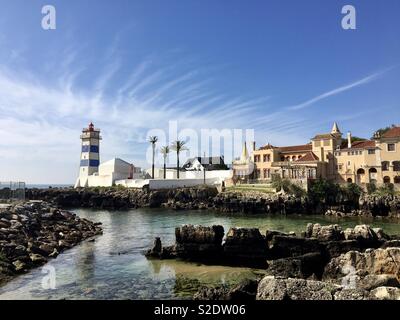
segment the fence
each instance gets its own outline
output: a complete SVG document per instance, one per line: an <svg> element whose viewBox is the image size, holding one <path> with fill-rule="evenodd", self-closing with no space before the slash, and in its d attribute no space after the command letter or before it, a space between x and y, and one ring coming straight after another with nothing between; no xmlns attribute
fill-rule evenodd
<svg viewBox="0 0 400 320"><path fill-rule="evenodd" d="M25 200L25 182L1 182L0 180L0 202L8 202L12 201Z"/></svg>

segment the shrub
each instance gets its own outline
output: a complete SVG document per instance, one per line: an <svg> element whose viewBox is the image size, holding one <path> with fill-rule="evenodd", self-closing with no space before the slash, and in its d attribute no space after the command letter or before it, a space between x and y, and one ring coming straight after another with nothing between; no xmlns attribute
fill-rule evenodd
<svg viewBox="0 0 400 320"><path fill-rule="evenodd" d="M393 195L395 192L394 188L394 184L393 183L389 183L379 187L376 191L377 194L382 195Z"/></svg>
<svg viewBox="0 0 400 320"><path fill-rule="evenodd" d="M372 194L376 192L377 188L375 183L367 183L366 188L367 188L367 192L368 194Z"/></svg>
<svg viewBox="0 0 400 320"><path fill-rule="evenodd" d="M289 193L290 193L297 197L304 197L306 195L306 191L299 185L294 183L291 183L289 187Z"/></svg>
<svg viewBox="0 0 400 320"><path fill-rule="evenodd" d="M363 192L362 188L356 184L354 183L348 183L348 184L342 187L341 192L342 190L342 195L349 200L354 202L358 202L359 198Z"/></svg>
<svg viewBox="0 0 400 320"><path fill-rule="evenodd" d="M328 180L324 179L320 179L315 181L314 181L310 187L308 194L311 200L315 202L324 202L328 204L334 204L337 198L341 193L341 189L339 185Z"/></svg>

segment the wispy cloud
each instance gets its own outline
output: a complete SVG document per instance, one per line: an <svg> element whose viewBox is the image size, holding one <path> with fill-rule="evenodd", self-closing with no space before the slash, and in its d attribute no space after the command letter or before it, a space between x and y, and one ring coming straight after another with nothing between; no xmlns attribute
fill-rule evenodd
<svg viewBox="0 0 400 320"><path fill-rule="evenodd" d="M342 86L319 95L302 103L288 107L286 108L289 110L297 110L305 108L311 106L316 103L320 101L330 97L352 89L369 83L375 80L387 72L393 69L395 67L391 67L372 74L368 76L349 84Z"/></svg>

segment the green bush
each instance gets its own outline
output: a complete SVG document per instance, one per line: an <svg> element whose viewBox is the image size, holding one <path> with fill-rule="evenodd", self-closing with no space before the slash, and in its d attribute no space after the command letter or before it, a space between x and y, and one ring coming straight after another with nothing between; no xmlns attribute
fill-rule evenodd
<svg viewBox="0 0 400 320"><path fill-rule="evenodd" d="M377 191L377 187L375 183L368 183L366 184L367 192L368 194L372 194L376 192Z"/></svg>
<svg viewBox="0 0 400 320"><path fill-rule="evenodd" d="M339 185L328 180L324 179L320 179L315 181L314 181L310 187L308 194L311 200L315 202L324 202L327 204L332 204L336 203L336 200L339 195L341 195L341 189Z"/></svg>
<svg viewBox="0 0 400 320"><path fill-rule="evenodd" d="M382 195L391 195L395 194L394 185L393 183L388 183L381 186L376 190L376 192L377 194Z"/></svg>
<svg viewBox="0 0 400 320"><path fill-rule="evenodd" d="M297 197L304 197L306 195L306 191L299 185L294 183L291 183L289 187L289 193L290 193Z"/></svg>
<svg viewBox="0 0 400 320"><path fill-rule="evenodd" d="M349 200L354 202L358 202L359 198L363 192L362 188L356 184L354 183L349 183L346 185L342 186L341 191L342 191L342 195Z"/></svg>

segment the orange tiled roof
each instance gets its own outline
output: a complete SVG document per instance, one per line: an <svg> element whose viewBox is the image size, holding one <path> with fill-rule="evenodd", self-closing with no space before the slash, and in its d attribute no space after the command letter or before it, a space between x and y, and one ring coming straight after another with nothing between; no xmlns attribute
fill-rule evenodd
<svg viewBox="0 0 400 320"><path fill-rule="evenodd" d="M306 144L304 145L288 146L282 147L278 147L278 148L282 153L291 152L300 152L311 151L312 149L312 145L310 144Z"/></svg>
<svg viewBox="0 0 400 320"><path fill-rule="evenodd" d="M387 131L387 132L382 135L383 138L391 138L400 137L400 127L396 126L398 127L393 127Z"/></svg>
<svg viewBox="0 0 400 320"><path fill-rule="evenodd" d="M352 143L352 148L349 149L361 149L374 148L376 146L375 141L371 140L366 140L364 141L356 141ZM340 150L347 150L350 148L344 148Z"/></svg>
<svg viewBox="0 0 400 320"><path fill-rule="evenodd" d="M319 158L312 152L308 152L307 154L300 158L301 159L296 160L296 162L315 161L319 161Z"/></svg>

